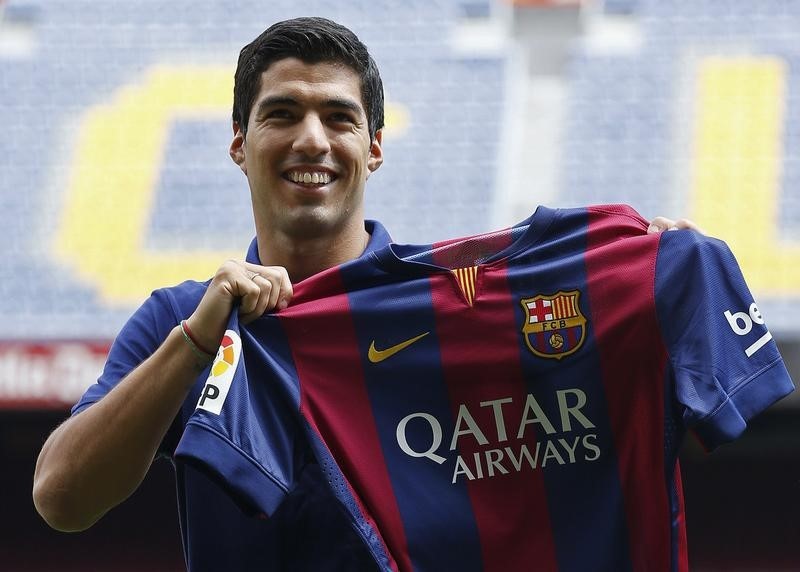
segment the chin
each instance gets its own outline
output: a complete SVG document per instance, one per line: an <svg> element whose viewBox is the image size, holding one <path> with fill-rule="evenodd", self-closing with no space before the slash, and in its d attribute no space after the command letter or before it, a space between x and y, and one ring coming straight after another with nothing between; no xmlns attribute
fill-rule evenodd
<svg viewBox="0 0 800 572"><path fill-rule="evenodd" d="M298 238L318 238L323 237L332 233L342 226L343 222L340 218L330 216L330 214L322 212L318 209L297 209L304 212L294 212L285 226L286 234Z"/></svg>

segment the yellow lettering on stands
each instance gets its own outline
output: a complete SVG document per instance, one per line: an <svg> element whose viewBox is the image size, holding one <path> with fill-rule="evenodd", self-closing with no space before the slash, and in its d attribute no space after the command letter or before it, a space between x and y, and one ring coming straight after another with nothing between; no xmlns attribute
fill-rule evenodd
<svg viewBox="0 0 800 572"><path fill-rule="evenodd" d="M209 251L148 251L143 247L162 161L168 160L169 153L165 147L171 124L175 119L221 117L229 117L232 91L232 74L227 67L174 67L158 66L149 70L141 83L124 87L117 92L110 103L91 108L83 119L78 139L74 169L70 176L55 247L60 262L66 262L89 282L97 286L102 299L110 305L137 303L154 288L179 282L188 278L204 279L211 276L222 261L240 253Z"/></svg>
<svg viewBox="0 0 800 572"><path fill-rule="evenodd" d="M144 248L162 164L169 160L170 151L165 146L173 122L188 119L230 118L233 88L233 72L228 66L172 66L158 65L147 70L142 80L119 89L109 102L94 106L83 116L77 139L74 165L66 183L64 203L54 242L54 251L59 263L68 265L85 281L97 287L101 299L108 305L137 304L155 288L180 282L188 278L203 279L209 278L225 259L242 256L242 252L204 249L190 251ZM386 108L387 131L395 136L402 135L409 123L407 109L395 104ZM241 189L229 192L247 192L244 180Z"/></svg>
<svg viewBox="0 0 800 572"><path fill-rule="evenodd" d="M692 205L691 214L705 231L726 241L735 255L752 290L760 295L796 295L800 290L800 243L782 241L779 234L778 210L783 152L782 139L787 71L786 63L778 57L756 57L718 58L707 59L700 63L697 75L697 98Z"/></svg>

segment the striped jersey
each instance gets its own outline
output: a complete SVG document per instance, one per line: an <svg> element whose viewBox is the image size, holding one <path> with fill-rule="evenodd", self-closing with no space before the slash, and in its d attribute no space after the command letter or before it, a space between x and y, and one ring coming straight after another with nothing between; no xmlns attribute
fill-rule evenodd
<svg viewBox="0 0 800 572"><path fill-rule="evenodd" d="M734 259L724 243L688 230L646 235L647 222L627 206L613 205L557 210L541 207L525 222L503 231L428 245L392 245L298 283L290 307L241 327L234 314L176 455L212 475L251 511L271 514L293 488L299 453L309 442L331 488L381 568L388 570L615 570L688 570L678 453L685 432L691 428L708 450L739 436L751 418L793 389L792 381Z"/></svg>

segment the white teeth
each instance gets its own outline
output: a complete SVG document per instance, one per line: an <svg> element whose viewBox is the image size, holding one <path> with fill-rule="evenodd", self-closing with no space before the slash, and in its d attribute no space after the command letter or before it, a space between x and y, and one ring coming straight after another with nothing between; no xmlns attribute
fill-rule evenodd
<svg viewBox="0 0 800 572"><path fill-rule="evenodd" d="M330 174L325 172L317 172L311 173L307 172L303 173L296 171L292 171L288 174L288 178L294 182L308 184L327 184L330 182L331 178Z"/></svg>

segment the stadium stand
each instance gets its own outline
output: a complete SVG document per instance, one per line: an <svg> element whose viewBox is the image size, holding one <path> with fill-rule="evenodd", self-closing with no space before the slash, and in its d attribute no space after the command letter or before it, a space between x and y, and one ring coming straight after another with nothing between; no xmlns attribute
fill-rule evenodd
<svg viewBox="0 0 800 572"><path fill-rule="evenodd" d="M76 267L75 258L97 257L95 273L126 272L113 247L96 242L79 253L71 241L78 231L84 239L104 240L97 217L142 217L135 248L154 253L206 249L236 253L246 248L252 233L246 186L226 154L229 135L229 91L211 105L199 101L195 110L176 105L159 111L168 120L159 133L143 133L147 125L114 113L114 107L147 115L150 71L157 66L201 69L224 66L229 75L239 47L260 31L263 23L298 14L293 2L271 2L257 23L243 10L230 13L219 4L180 2L121 4L113 2L20 2L9 7L9 17L25 14L38 43L30 57L0 59L0 82L4 95L0 121L6 128L0 147L0 172L5 192L2 201L8 249L14 260L0 271L5 285L31 276L28 302L4 295L0 307L7 318L0 327L0 338L111 338L135 304L164 279L143 284L124 300L99 293L93 275ZM445 41L458 7L449 2L386 2L369 3L309 2L303 10L337 18L355 28L373 48L387 81L389 124L386 147L393 159L370 186L370 214L387 222L398 240L423 240L484 230L486 212L489 207L499 129L496 119L502 99L503 60L466 60L450 55ZM129 166L145 152L158 167L146 188L122 186ZM71 208L84 177L99 177L103 198L89 197ZM123 212L129 203L113 196L129 191L148 196L147 213ZM106 143L111 137L113 148L104 150L104 160L124 162L115 174L91 168L102 160L97 147ZM105 113L106 127L90 133L86 128L92 113ZM79 230L59 233L70 216ZM183 86L173 86L168 97L179 99ZM462 5L473 11L489 4L473 2ZM202 278L215 270L211 265L195 277ZM164 143L149 142L148 137L164 138ZM450 214L440 217L442 206Z"/></svg>
<svg viewBox="0 0 800 572"><path fill-rule="evenodd" d="M608 9L628 14L642 41L631 50L608 53L588 44L576 44L566 72L568 98L559 197L566 203L627 201L649 217L661 212L684 212L698 220L710 233L727 240L736 253L774 331L796 340L800 276L793 271L798 259L798 177L800 142L798 135L798 59L800 48L795 31L800 25L800 4L774 1L753 4L743 1L661 2L650 0L630 3L630 9L621 10L617 3L605 3ZM721 121L736 128L723 133L713 118L727 112ZM741 225L747 225L749 233L740 232ZM715 89L718 96L703 96Z"/></svg>

